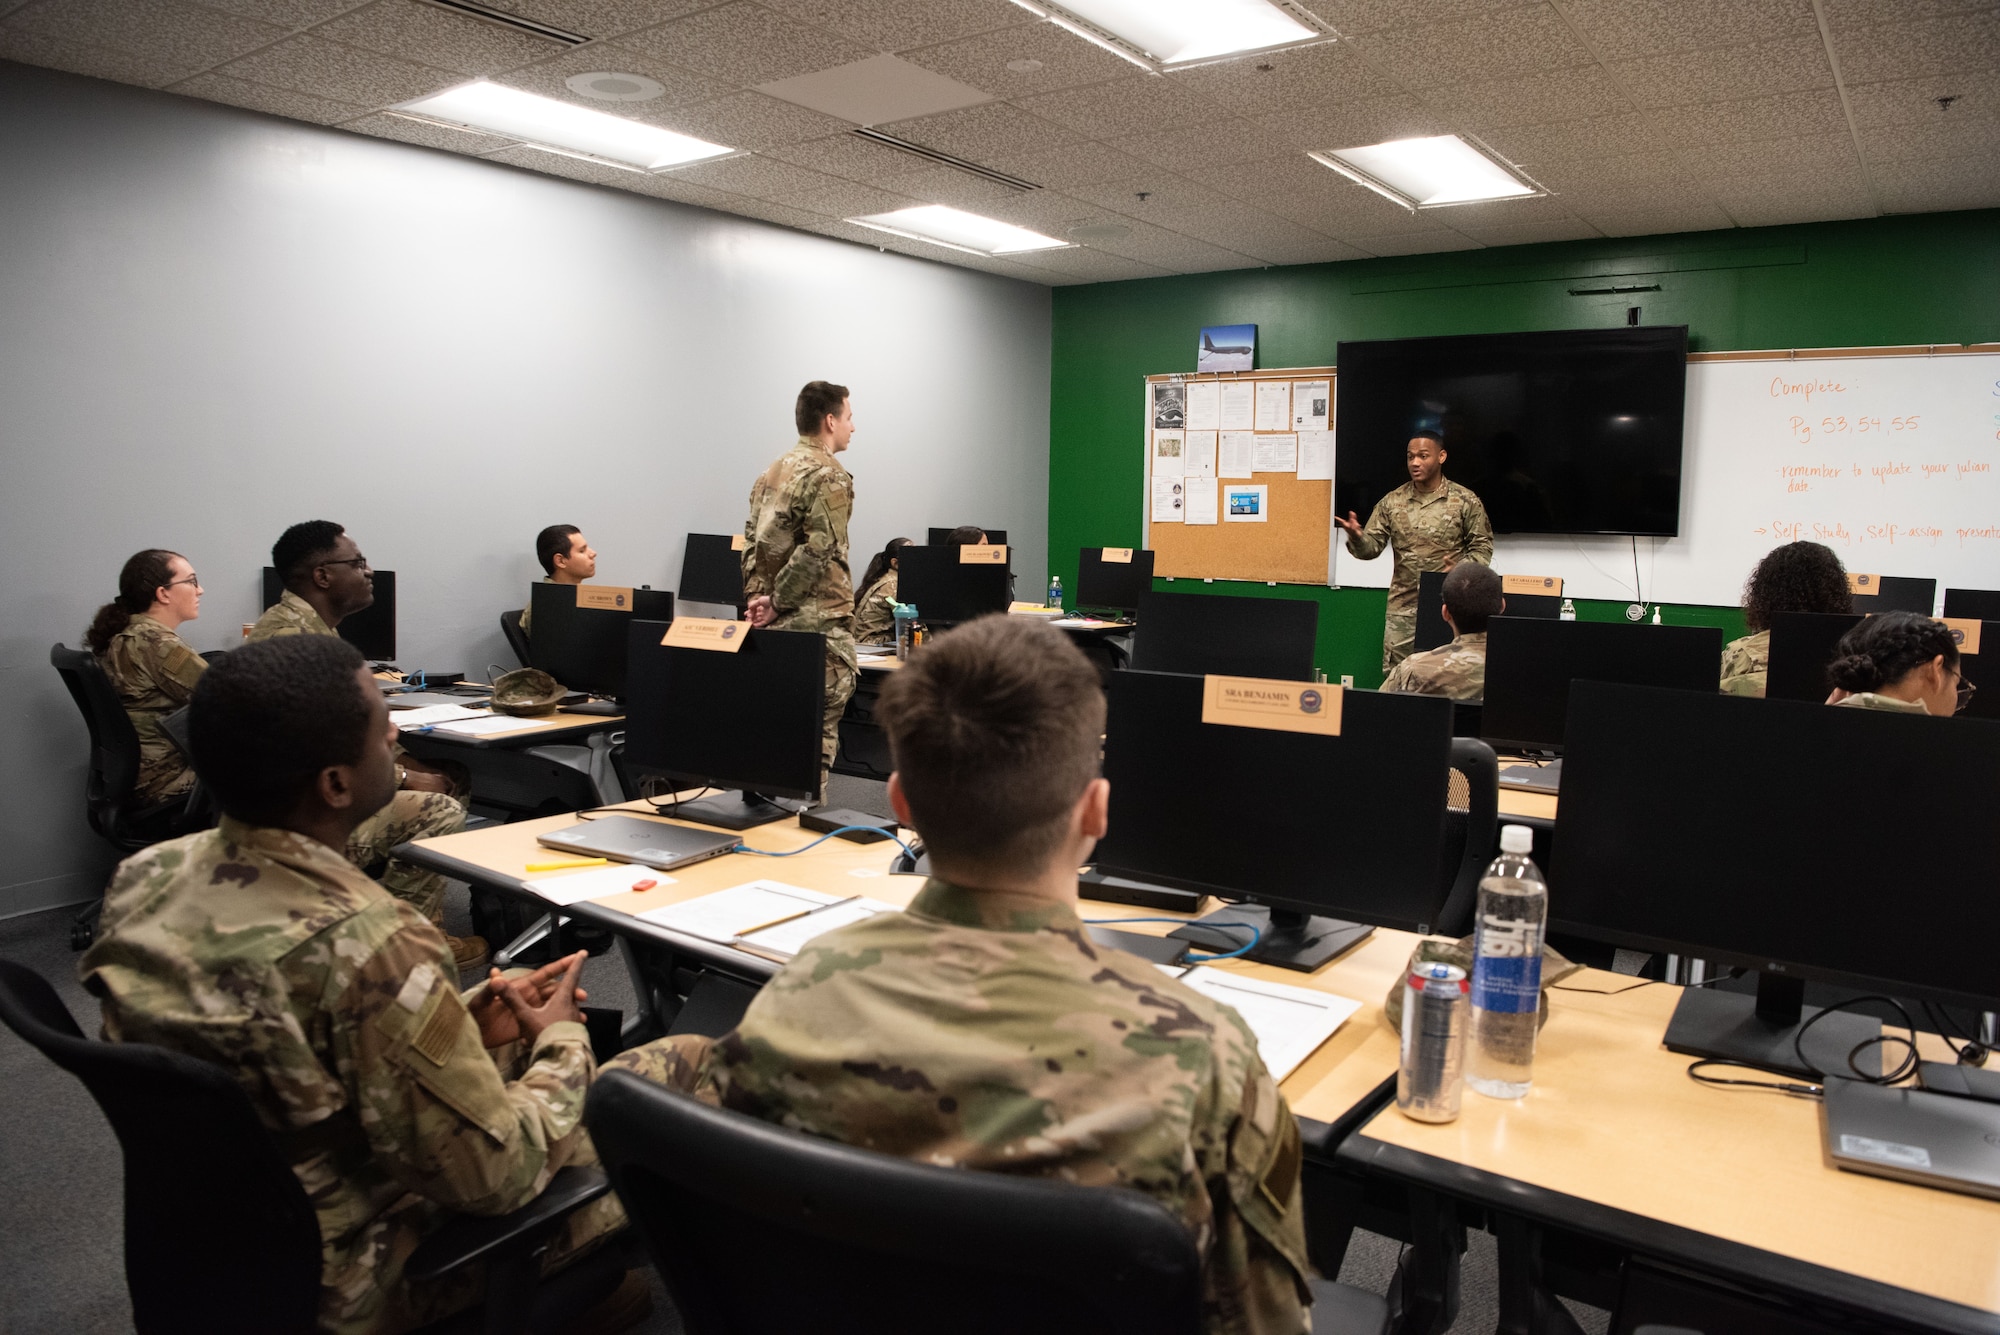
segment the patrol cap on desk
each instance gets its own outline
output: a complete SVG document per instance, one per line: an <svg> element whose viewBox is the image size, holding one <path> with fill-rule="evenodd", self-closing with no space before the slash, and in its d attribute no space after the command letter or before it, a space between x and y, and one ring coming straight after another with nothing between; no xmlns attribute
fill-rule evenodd
<svg viewBox="0 0 2000 1335"><path fill-rule="evenodd" d="M548 672L532 668L523 668L505 673L494 682L491 700L493 711L513 716L533 716L552 713L567 692Z"/></svg>

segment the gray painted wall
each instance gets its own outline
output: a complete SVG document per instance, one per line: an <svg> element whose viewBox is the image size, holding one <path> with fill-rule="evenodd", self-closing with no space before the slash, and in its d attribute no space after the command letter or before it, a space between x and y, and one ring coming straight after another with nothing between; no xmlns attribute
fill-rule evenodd
<svg viewBox="0 0 2000 1335"><path fill-rule="evenodd" d="M531 537L547 522L578 523L599 551L602 580L672 588L686 532L740 529L751 479L796 437L789 416L799 384L818 377L854 390L855 569L889 537L962 521L1008 528L1023 592L1044 582L1050 343L1049 290L678 205L167 95L0 62L0 525L8 564L0 589L0 778L7 857L0 869L0 916L94 896L112 859L82 819L84 727L46 659L52 641L76 642L131 551L159 544L186 553L207 585L202 617L182 630L197 650L231 645L258 610L258 572L284 525L319 516L345 524L374 564L398 572L401 662L470 672L510 660L496 622L536 574Z"/></svg>

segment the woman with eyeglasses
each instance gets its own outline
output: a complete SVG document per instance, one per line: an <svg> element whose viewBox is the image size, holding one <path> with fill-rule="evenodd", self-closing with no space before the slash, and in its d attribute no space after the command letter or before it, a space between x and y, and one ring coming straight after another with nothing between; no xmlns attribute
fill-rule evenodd
<svg viewBox="0 0 2000 1335"><path fill-rule="evenodd" d="M1929 617L1901 610L1869 616L1842 637L1828 673L1833 689L1829 704L1906 713L1950 716L1965 706L1975 688L1962 677L1959 650L1950 628Z"/></svg>
<svg viewBox="0 0 2000 1335"><path fill-rule="evenodd" d="M202 585L188 561L176 552L149 548L130 557L120 572L118 597L98 610L86 634L86 643L105 670L139 736L140 758L136 795L141 801L158 801L187 792L195 774L159 726L160 719L186 706L207 663L175 633L181 624L198 618Z"/></svg>

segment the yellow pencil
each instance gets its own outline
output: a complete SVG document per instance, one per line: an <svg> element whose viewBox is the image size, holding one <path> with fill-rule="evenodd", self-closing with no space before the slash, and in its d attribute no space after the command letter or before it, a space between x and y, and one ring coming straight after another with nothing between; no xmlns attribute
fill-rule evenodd
<svg viewBox="0 0 2000 1335"><path fill-rule="evenodd" d="M609 865L610 859L601 857L593 858L569 859L526 864L526 872L536 872L569 869L603 865Z"/></svg>

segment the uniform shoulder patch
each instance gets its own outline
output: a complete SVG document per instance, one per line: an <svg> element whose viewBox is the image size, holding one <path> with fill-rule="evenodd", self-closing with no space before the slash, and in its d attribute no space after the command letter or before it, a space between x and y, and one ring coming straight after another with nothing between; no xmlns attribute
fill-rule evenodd
<svg viewBox="0 0 2000 1335"><path fill-rule="evenodd" d="M444 1066L456 1044L457 1034L456 1011L440 993L428 1016L411 1042L411 1048L436 1066Z"/></svg>

